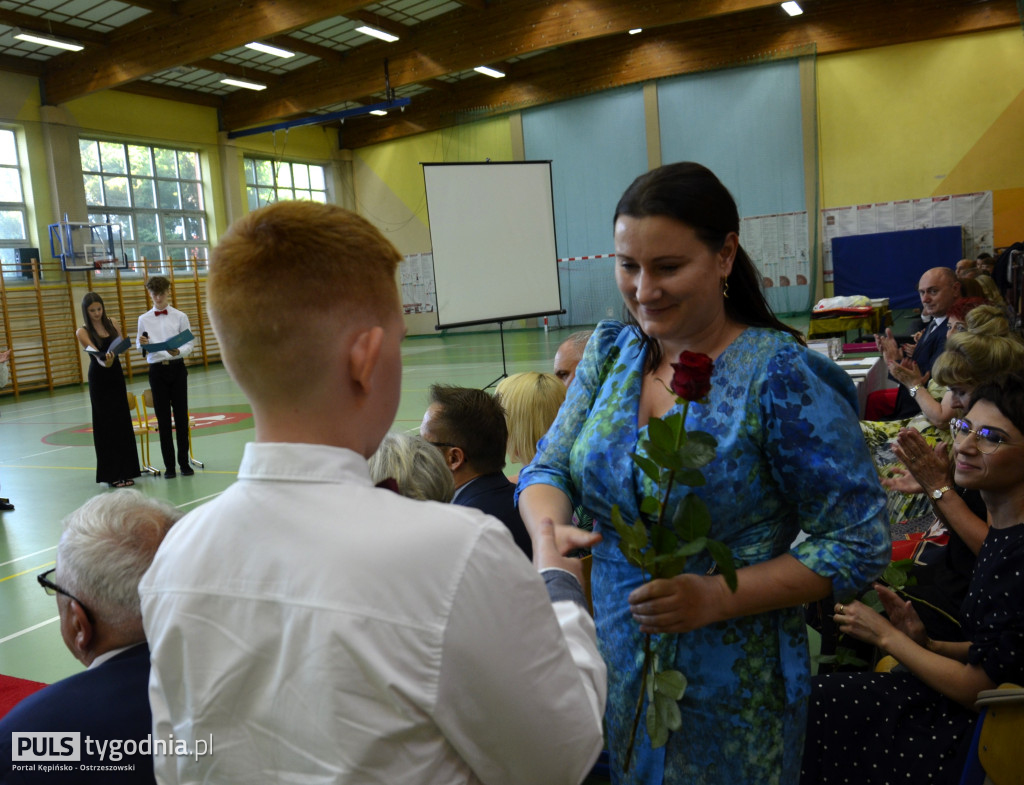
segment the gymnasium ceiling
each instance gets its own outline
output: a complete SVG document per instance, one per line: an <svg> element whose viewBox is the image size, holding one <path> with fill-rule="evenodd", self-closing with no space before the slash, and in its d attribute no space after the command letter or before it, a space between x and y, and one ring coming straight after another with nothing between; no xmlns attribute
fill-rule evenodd
<svg viewBox="0 0 1024 785"><path fill-rule="evenodd" d="M217 108L224 132L330 115L394 99L410 99L402 112L394 108L385 116L349 116L341 126L341 147L354 148L505 112L660 77L809 53L824 54L1022 25L1016 0L800 0L804 14L790 18L775 0L638 0L629 3L612 0L383 0L371 3L321 0L0 0L0 70L37 75L44 104L59 104L102 90L120 90ZM17 29L53 34L83 44L82 52L67 52L14 39ZM244 47L254 40L295 52L287 60ZM366 24L399 37L389 44L355 31ZM257 92L222 84L227 77L264 83L267 89ZM484 64L506 75L496 80L472 70Z"/></svg>

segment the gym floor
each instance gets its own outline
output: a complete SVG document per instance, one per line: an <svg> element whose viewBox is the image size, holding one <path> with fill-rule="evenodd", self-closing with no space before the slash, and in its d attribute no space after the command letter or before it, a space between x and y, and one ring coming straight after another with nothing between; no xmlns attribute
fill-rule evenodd
<svg viewBox="0 0 1024 785"><path fill-rule="evenodd" d="M119 492L95 483L95 458L90 433L91 411L87 385L0 398L0 496L9 497L17 510L0 514L0 674L50 683L82 669L61 640L55 601L38 584L35 577L53 566L63 517L95 494ZM187 511L219 494L234 481L244 444L252 439L252 422L245 398L221 365L189 368L189 405L197 423L193 430L193 456L205 465L192 476L166 480L161 476L143 475L134 485L139 491L165 499ZM430 384L437 382L476 387L488 385L503 373L501 340L498 333L463 333L407 338L403 345L404 368L401 401L393 430L418 430ZM568 329L545 331L532 329L504 333L507 373L531 370L550 371L557 345L573 331ZM157 434L150 436L151 463L162 470ZM129 384L129 390L140 395L148 384L145 375ZM520 468L511 464L505 468L511 474Z"/></svg>

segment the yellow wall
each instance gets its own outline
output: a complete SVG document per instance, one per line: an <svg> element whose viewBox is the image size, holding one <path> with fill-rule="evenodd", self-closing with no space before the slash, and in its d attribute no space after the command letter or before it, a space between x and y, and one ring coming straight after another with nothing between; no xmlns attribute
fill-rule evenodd
<svg viewBox="0 0 1024 785"><path fill-rule="evenodd" d="M821 57L818 62L820 160L822 207L832 207L992 189L996 218L996 246L1024 237L1020 188L1024 188L1024 41L1019 28Z"/></svg>

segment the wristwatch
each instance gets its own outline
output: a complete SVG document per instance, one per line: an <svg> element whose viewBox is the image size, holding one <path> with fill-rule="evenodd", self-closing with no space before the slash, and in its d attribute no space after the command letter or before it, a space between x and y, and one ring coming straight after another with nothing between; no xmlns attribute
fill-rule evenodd
<svg viewBox="0 0 1024 785"><path fill-rule="evenodd" d="M949 485L933 490L930 495L932 499L937 501L941 499L944 493L951 490Z"/></svg>
<svg viewBox="0 0 1024 785"><path fill-rule="evenodd" d="M921 385L915 385L910 387L908 391L911 398L915 398L920 386Z"/></svg>

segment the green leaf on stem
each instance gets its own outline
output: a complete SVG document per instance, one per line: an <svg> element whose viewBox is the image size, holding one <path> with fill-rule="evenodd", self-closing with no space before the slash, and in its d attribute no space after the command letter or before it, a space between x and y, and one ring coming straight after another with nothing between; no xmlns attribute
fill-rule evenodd
<svg viewBox="0 0 1024 785"><path fill-rule="evenodd" d="M710 528L711 523L710 514L705 503L694 494L690 493L678 504L672 523L674 529L682 541L691 541L699 537L706 536Z"/></svg>
<svg viewBox="0 0 1024 785"><path fill-rule="evenodd" d="M903 559L905 560L892 561L883 571L881 578L885 583L897 590L911 584L911 577L908 573L913 565L913 559Z"/></svg>
<svg viewBox="0 0 1024 785"><path fill-rule="evenodd" d="M661 483L661 471L657 464L647 457L632 453L631 456L634 462L649 479L656 483Z"/></svg>
<svg viewBox="0 0 1024 785"><path fill-rule="evenodd" d="M664 419L665 424L669 427L673 435L673 445L679 440L680 435L683 431L684 417L682 413L677 412L666 417Z"/></svg>
<svg viewBox="0 0 1024 785"><path fill-rule="evenodd" d="M707 540L707 548L709 552L714 559L726 582L731 591L735 592L737 590L738 582L736 571L731 551L727 545L718 541Z"/></svg>
<svg viewBox="0 0 1024 785"><path fill-rule="evenodd" d="M674 447L667 449L646 439L642 444L646 451L657 464L668 470L677 471L681 470L685 468L683 460L681 457L682 449L677 453Z"/></svg>
<svg viewBox="0 0 1024 785"><path fill-rule="evenodd" d="M699 487L706 484L706 479L701 471L697 469L690 469L684 468L676 472L674 479L676 483L686 485L692 487Z"/></svg>
<svg viewBox="0 0 1024 785"><path fill-rule="evenodd" d="M666 726L659 718L656 711L656 703L649 703L646 715L647 730L651 741L652 748L660 748L666 744L669 736L669 730Z"/></svg>
<svg viewBox="0 0 1024 785"><path fill-rule="evenodd" d="M657 418L651 418L648 423L648 435L651 442L661 449L671 452L676 449L676 434L673 433L672 429L664 420Z"/></svg>
<svg viewBox="0 0 1024 785"><path fill-rule="evenodd" d="M663 724L669 731L681 729L682 724L681 713L677 701L663 694L659 693L656 688L654 700L656 712L660 724Z"/></svg>
<svg viewBox="0 0 1024 785"><path fill-rule="evenodd" d="M686 442L679 448L678 455L684 466L691 468L700 468L711 462L715 458L717 442L710 434L699 431L688 432Z"/></svg>
<svg viewBox="0 0 1024 785"><path fill-rule="evenodd" d="M698 553L706 548L708 542L706 538L701 536L687 543L679 548L674 555L683 557L687 557Z"/></svg>
<svg viewBox="0 0 1024 785"><path fill-rule="evenodd" d="M686 678L680 671L674 670L670 670L655 674L655 690L661 693L675 701L681 700L685 692L688 683Z"/></svg>
<svg viewBox="0 0 1024 785"><path fill-rule="evenodd" d="M676 534L668 528L662 525L656 524L650 527L650 540L653 550L658 554L670 554L676 549L679 544Z"/></svg>
<svg viewBox="0 0 1024 785"><path fill-rule="evenodd" d="M661 504L659 500L651 496L645 496L642 500L640 506L640 512L649 516L656 518L660 512L661 508Z"/></svg>

